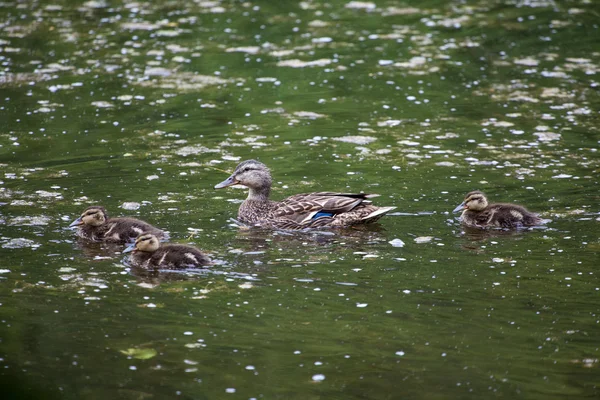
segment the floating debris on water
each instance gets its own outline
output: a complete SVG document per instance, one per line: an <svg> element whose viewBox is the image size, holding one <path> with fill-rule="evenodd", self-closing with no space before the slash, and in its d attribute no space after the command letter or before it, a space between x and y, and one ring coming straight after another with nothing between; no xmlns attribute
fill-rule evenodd
<svg viewBox="0 0 600 400"><path fill-rule="evenodd" d="M33 217L25 216L20 217L16 217L9 220L9 225L18 226L42 226L47 225L51 220L51 218L43 216L37 216Z"/></svg>
<svg viewBox="0 0 600 400"><path fill-rule="evenodd" d="M2 244L2 248L13 249L26 248L30 248L35 249L41 246L41 244L37 243L34 241L29 239L21 238L13 238Z"/></svg>
<svg viewBox="0 0 600 400"><path fill-rule="evenodd" d="M311 67L322 66L326 66L332 63L332 59L320 59L312 61L304 61L297 59L292 59L290 60L285 60L277 62L277 66L283 67L300 68Z"/></svg>
<svg viewBox="0 0 600 400"><path fill-rule="evenodd" d="M375 3L371 2L353 1L351 1L344 6L345 8L354 9L373 10L377 7Z"/></svg>
<svg viewBox="0 0 600 400"><path fill-rule="evenodd" d="M400 247L400 248L405 246L405 242L400 239L396 238L388 242L389 243L394 247Z"/></svg>
<svg viewBox="0 0 600 400"><path fill-rule="evenodd" d="M126 210L138 210L141 206L141 204L137 202L124 202L120 207Z"/></svg>
<svg viewBox="0 0 600 400"><path fill-rule="evenodd" d="M369 144L377 140L377 138L368 136L364 136L352 135L351 136L337 137L332 138L332 140L337 141L354 144L363 145Z"/></svg>
<svg viewBox="0 0 600 400"><path fill-rule="evenodd" d="M418 237L414 239L415 243L419 243L418 244L431 242L433 239L433 237L429 236L421 236L423 237Z"/></svg>

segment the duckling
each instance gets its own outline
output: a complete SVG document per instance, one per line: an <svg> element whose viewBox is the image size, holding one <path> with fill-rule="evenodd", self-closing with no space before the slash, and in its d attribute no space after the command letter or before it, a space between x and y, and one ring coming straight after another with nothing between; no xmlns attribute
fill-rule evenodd
<svg viewBox="0 0 600 400"><path fill-rule="evenodd" d="M160 245L159 239L152 233L143 233L137 237L136 241L125 249L123 253L131 252L130 261L133 266L149 269L170 269L201 268L212 264L209 258L199 250L192 246L177 244Z"/></svg>
<svg viewBox="0 0 600 400"><path fill-rule="evenodd" d="M247 198L240 206L237 219L246 224L277 229L296 230L308 228L331 227L348 227L354 225L374 222L396 207L379 207L372 205L370 199L379 195L362 193L356 194L329 192L318 192L294 195L278 202L269 200L272 183L270 171L265 164L255 160L247 160L239 164L231 176L224 181L216 185L215 190L239 184L249 187L249 193Z"/></svg>
<svg viewBox="0 0 600 400"><path fill-rule="evenodd" d="M493 227L506 228L516 228L543 224L543 220L523 207L518 205L506 203L489 204L485 195L480 191L473 191L467 194L463 202L453 210L453 214L462 210L461 218L461 222L467 226L481 228Z"/></svg>
<svg viewBox="0 0 600 400"><path fill-rule="evenodd" d="M68 227L77 227L77 235L85 239L100 242L104 242L124 244L133 242L142 232L150 232L160 238L166 238L167 234L161 230L143 221L132 218L109 218L104 207L98 206L90 206L84 210L80 217L71 223Z"/></svg>

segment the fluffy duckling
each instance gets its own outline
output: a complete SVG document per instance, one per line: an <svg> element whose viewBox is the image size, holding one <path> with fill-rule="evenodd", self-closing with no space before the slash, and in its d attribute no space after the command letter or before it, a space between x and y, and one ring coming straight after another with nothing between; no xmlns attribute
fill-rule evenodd
<svg viewBox="0 0 600 400"><path fill-rule="evenodd" d="M136 241L125 249L124 253L131 252L130 261L133 266L149 269L170 269L201 268L212 264L209 258L199 250L191 246L178 244L169 244L161 246L158 237L151 233L144 233L137 237Z"/></svg>
<svg viewBox="0 0 600 400"><path fill-rule="evenodd" d="M379 207L372 205L368 199L378 196L374 194L354 194L330 192L319 192L295 195L278 202L269 200L272 183L270 171L264 164L255 160L248 160L239 164L229 178L215 186L215 190L238 184L244 185L250 189L247 199L239 206L238 219L245 224L254 225L278 229L299 229L323 227L348 227L353 225L370 223L376 221L395 207Z"/></svg>
<svg viewBox="0 0 600 400"><path fill-rule="evenodd" d="M506 203L489 204L485 195L480 191L473 191L467 194L463 202L453 210L453 214L462 210L461 222L467 226L479 228L495 227L504 228L516 228L543 224L543 220L523 207L518 205Z"/></svg>
<svg viewBox="0 0 600 400"><path fill-rule="evenodd" d="M71 223L68 227L76 227L78 236L92 241L124 244L133 242L141 233L148 232L152 233L160 238L166 238L166 233L159 229L143 221L132 218L109 218L104 207L98 206L90 206L84 210L80 217Z"/></svg>

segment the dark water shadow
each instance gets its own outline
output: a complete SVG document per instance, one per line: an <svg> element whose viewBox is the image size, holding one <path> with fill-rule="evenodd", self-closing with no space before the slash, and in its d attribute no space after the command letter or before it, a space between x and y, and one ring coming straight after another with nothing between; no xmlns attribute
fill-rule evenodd
<svg viewBox="0 0 600 400"><path fill-rule="evenodd" d="M255 282L261 280L250 274L232 271L223 268L228 266L225 262L218 260L213 260L214 265L204 268L188 268L179 270L171 269L148 269L130 265L127 256L121 262L128 267L130 274L136 278L139 282L156 286L162 284L177 282L181 282L219 277L221 278L242 280Z"/></svg>
<svg viewBox="0 0 600 400"><path fill-rule="evenodd" d="M481 246L486 244L490 241L495 240L521 240L527 235L537 232L550 230L550 228L543 226L525 227L514 229L491 228L485 229L462 226L460 232L456 235L462 240L461 247L467 250L472 250L477 251L481 250Z"/></svg>
<svg viewBox="0 0 600 400"><path fill-rule="evenodd" d="M370 225L358 225L355 227L325 230L321 229L304 230L298 231L278 230L255 227L251 228L241 227L232 228L238 230L234 241L231 245L247 249L246 254L253 252L260 252L271 247L275 244L281 247L292 249L297 246L304 246L309 245L326 252L331 246L353 248L375 243L379 243L386 240L384 234L385 230L380 224L372 224Z"/></svg>
<svg viewBox="0 0 600 400"><path fill-rule="evenodd" d="M125 249L126 245L113 243L99 242L95 242L82 238L78 238L74 245L75 249L81 251L84 256L90 258L94 259L101 258L112 258L116 256L121 254L124 249Z"/></svg>

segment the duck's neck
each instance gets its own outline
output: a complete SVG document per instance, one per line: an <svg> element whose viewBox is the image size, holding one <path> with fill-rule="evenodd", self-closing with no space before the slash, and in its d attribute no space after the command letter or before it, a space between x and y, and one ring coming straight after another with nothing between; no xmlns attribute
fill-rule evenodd
<svg viewBox="0 0 600 400"><path fill-rule="evenodd" d="M249 193L247 199L248 201L267 202L269 198L270 192L270 187L266 186L268 187L253 188L249 188Z"/></svg>

